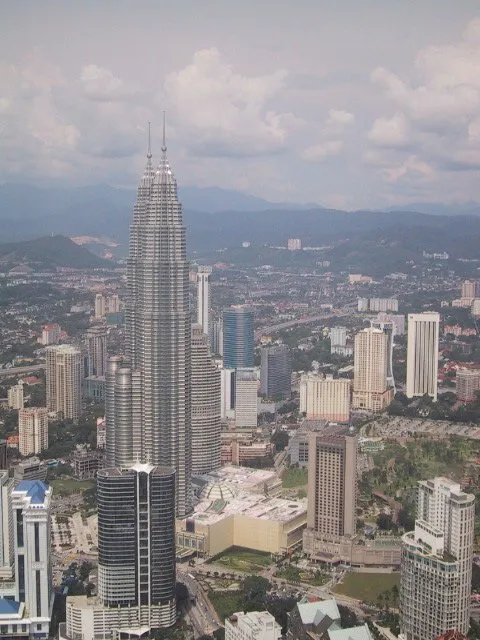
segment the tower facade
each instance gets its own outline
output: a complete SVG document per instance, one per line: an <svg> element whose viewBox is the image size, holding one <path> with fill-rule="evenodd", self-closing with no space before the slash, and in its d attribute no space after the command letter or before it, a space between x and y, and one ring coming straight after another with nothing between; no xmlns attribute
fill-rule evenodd
<svg viewBox="0 0 480 640"><path fill-rule="evenodd" d="M447 478L438 477L432 480L418 483L417 518L414 531L407 533L403 537L400 600L400 626L406 640L428 640L444 634L447 630L456 630L466 635L469 629L471 582L474 539L475 497L462 491L460 485Z"/></svg>
<svg viewBox="0 0 480 640"><path fill-rule="evenodd" d="M87 331L85 337L85 342L87 353L87 376L106 376L107 360L107 332L105 328L101 326L92 326Z"/></svg>
<svg viewBox="0 0 480 640"><path fill-rule="evenodd" d="M241 306L234 306L223 311L223 356L225 368L249 368L254 366L254 320L253 311Z"/></svg>
<svg viewBox="0 0 480 640"><path fill-rule="evenodd" d="M192 474L200 475L221 467L221 373L212 359L208 345L208 338L200 324L192 325L191 359L192 363L192 422L191 426L192 436Z"/></svg>
<svg viewBox="0 0 480 640"><path fill-rule="evenodd" d="M199 266L197 273L197 322L202 328L203 334L209 335L210 327L210 279L212 271L212 267L208 266Z"/></svg>
<svg viewBox="0 0 480 640"><path fill-rule="evenodd" d="M49 346L46 350L46 401L49 411L62 414L64 418L76 421L80 417L81 409L81 384L83 376L82 365L82 355L80 350L70 345Z"/></svg>
<svg viewBox="0 0 480 640"><path fill-rule="evenodd" d="M354 536L356 531L356 478L358 437L352 433L345 435L320 435L312 432L309 439L308 462L308 496L307 527L324 537L331 539L336 539L343 536Z"/></svg>
<svg viewBox="0 0 480 640"><path fill-rule="evenodd" d="M258 410L257 405L258 385L257 374L255 368L242 368L235 371L235 424L237 428L257 428Z"/></svg>
<svg viewBox="0 0 480 640"><path fill-rule="evenodd" d="M43 407L25 408L19 410L19 451L22 456L27 456L37 454L48 448L48 410Z"/></svg>
<svg viewBox="0 0 480 640"><path fill-rule="evenodd" d="M140 610L140 624L148 623L153 628L171 626L176 620L175 590L175 471L171 468L161 468L139 462L128 469L110 468L99 472L97 478L99 558L99 582L98 595L104 606L125 608L137 606Z"/></svg>
<svg viewBox="0 0 480 640"><path fill-rule="evenodd" d="M406 394L409 398L426 395L431 396L435 402L437 398L438 360L439 338L439 327L440 317L437 312L426 312L417 314L408 314L407 345L407 367Z"/></svg>
<svg viewBox="0 0 480 640"><path fill-rule="evenodd" d="M362 330L355 335L353 397L352 402L354 408L363 409L374 412L383 410L389 403L393 397L392 390L388 388L387 380L388 364L388 337L382 330L374 328L368 328Z"/></svg>
<svg viewBox="0 0 480 640"><path fill-rule="evenodd" d="M127 265L126 338L126 361L116 359L108 365L106 401L107 454L109 466L127 468L138 460L155 466L172 467L176 470L176 508L178 517L184 517L191 509L191 325L189 305L188 265L186 255L186 231L182 221L182 209L177 197L177 185L166 156L166 147L164 143L158 169L154 171L149 151L147 165L139 186L130 229L130 247Z"/></svg>
<svg viewBox="0 0 480 640"><path fill-rule="evenodd" d="M291 385L292 363L291 352L287 345L280 344L268 347L264 347L261 351L260 393L271 399L285 399L290 397L291 393Z"/></svg>
<svg viewBox="0 0 480 640"><path fill-rule="evenodd" d="M351 380L343 378L334 379L331 375L324 376L320 374L310 373L302 374L300 381L300 412L305 414L307 419L316 420L324 420L336 422L348 422L350 418L351 390Z"/></svg>

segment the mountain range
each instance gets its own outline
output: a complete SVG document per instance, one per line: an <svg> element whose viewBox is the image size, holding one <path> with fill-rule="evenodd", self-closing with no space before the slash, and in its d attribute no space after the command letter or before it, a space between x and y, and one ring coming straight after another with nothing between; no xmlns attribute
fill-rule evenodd
<svg viewBox="0 0 480 640"><path fill-rule="evenodd" d="M210 252L224 248L240 248L243 242L250 242L252 246L285 246L288 237L299 237L304 245L317 246L333 245L336 255L341 255L351 264L361 248L367 252L384 250L387 254L394 247L401 263L403 256L416 256L424 250L435 252L446 251L456 257L477 258L480 240L480 205L473 203L452 206L419 204L418 208L431 209L426 213L418 212L413 204L394 211L360 211L350 212L326 209L316 205L277 204L237 192L214 188L202 189L193 187L179 189L179 196L184 206L184 221L188 230L188 245L190 254ZM118 243L117 248L107 247L118 257L126 255L135 191L101 185L76 188L40 188L27 185L0 184L0 243L32 239L47 235L88 236L93 241L84 245L96 252L102 252L102 237ZM435 209L440 215L432 215Z"/></svg>

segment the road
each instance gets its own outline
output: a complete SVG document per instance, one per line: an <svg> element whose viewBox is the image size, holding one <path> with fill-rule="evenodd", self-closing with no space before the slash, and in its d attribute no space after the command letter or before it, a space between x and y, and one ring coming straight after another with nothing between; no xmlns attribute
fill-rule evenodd
<svg viewBox="0 0 480 640"><path fill-rule="evenodd" d="M19 374L27 373L41 370L46 368L45 362L42 364L35 364L28 366L17 367L13 367L8 369L0 369L0 377L13 376Z"/></svg>
<svg viewBox="0 0 480 640"><path fill-rule="evenodd" d="M339 319L347 314L342 312L339 314L335 313L306 316L297 319L263 327L256 330L254 334L255 340L259 339L264 335L268 335L275 332L292 327L329 319L333 318L337 318Z"/></svg>
<svg viewBox="0 0 480 640"><path fill-rule="evenodd" d="M191 603L188 609L188 616L194 628L194 634L196 638L206 634L211 635L220 625L215 611L202 588L193 575L188 573L188 568L177 565L177 577L180 582L183 582L189 591L190 597L195 598L195 604Z"/></svg>

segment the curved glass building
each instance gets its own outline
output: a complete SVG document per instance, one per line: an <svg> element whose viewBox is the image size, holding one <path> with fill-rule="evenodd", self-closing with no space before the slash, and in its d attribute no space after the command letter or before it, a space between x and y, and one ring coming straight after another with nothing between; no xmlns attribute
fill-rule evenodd
<svg viewBox="0 0 480 640"><path fill-rule="evenodd" d="M223 364L224 368L236 369L239 368L250 368L254 366L254 315L252 310L241 306L234 306L223 311Z"/></svg>

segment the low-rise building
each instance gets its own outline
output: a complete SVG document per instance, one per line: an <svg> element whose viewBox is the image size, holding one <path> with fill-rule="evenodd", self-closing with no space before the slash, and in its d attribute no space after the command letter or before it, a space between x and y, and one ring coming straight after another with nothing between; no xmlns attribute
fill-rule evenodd
<svg viewBox="0 0 480 640"><path fill-rule="evenodd" d="M261 612L250 612L246 613L240 612L234 614L225 620L225 640L280 640L282 636L281 628L275 620L274 616L266 611Z"/></svg>
<svg viewBox="0 0 480 640"><path fill-rule="evenodd" d="M74 452L72 459L73 468L75 477L82 480L94 478L100 466L100 456L99 451L95 450L91 451L82 449Z"/></svg>

